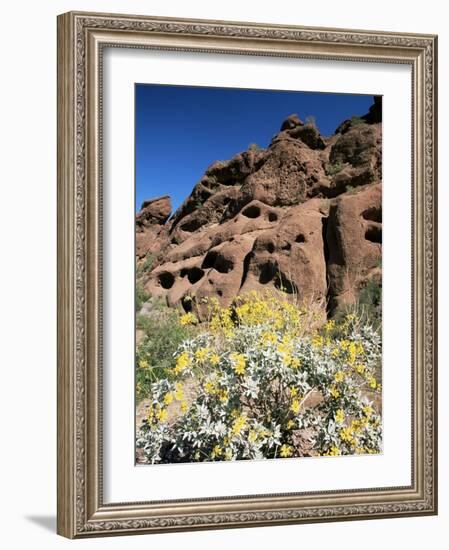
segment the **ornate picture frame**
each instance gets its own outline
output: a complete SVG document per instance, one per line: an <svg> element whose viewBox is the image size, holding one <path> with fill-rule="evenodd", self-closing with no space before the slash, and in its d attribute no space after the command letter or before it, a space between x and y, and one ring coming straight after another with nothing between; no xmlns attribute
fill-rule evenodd
<svg viewBox="0 0 449 550"><path fill-rule="evenodd" d="M271 525L312 522L428 515L437 514L437 173L437 36L429 35L298 27L245 23L70 12L58 17L58 471L58 533L68 538L142 533ZM153 500L150 493L146 502L104 502L103 455L103 340L102 187L103 183L102 130L102 58L105 48L123 48L227 55L260 56L408 65L412 75L412 183L412 250L411 257L412 301L411 328L411 485L402 486L237 496L221 496L198 499Z"/></svg>

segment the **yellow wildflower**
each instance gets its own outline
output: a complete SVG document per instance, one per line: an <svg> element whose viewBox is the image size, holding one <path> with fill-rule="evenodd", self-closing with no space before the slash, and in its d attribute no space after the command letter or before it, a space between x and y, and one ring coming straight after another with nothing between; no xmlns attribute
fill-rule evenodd
<svg viewBox="0 0 449 550"><path fill-rule="evenodd" d="M270 331L266 331L268 332L264 332L261 336L261 339L262 343L266 345L269 344L275 344L277 340L277 337L275 333Z"/></svg>
<svg viewBox="0 0 449 550"><path fill-rule="evenodd" d="M291 428L295 427L295 422L293 420L289 420L287 423L287 429L293 429Z"/></svg>
<svg viewBox="0 0 449 550"><path fill-rule="evenodd" d="M144 369L148 369L149 367L148 361L144 360L140 360L139 363L139 368Z"/></svg>
<svg viewBox="0 0 449 550"><path fill-rule="evenodd" d="M187 402L183 400L181 403L181 411L183 414L187 412L188 408Z"/></svg>
<svg viewBox="0 0 449 550"><path fill-rule="evenodd" d="M290 408L291 410L294 414L298 414L300 410L300 402L296 397L294 400L293 398Z"/></svg>
<svg viewBox="0 0 449 550"><path fill-rule="evenodd" d="M291 457L293 454L293 447L289 445L285 444L283 444L280 449L280 456L284 458L289 457Z"/></svg>
<svg viewBox="0 0 449 550"><path fill-rule="evenodd" d="M211 453L211 458L213 459L222 455L222 450L220 446L219 445L215 445Z"/></svg>
<svg viewBox="0 0 449 550"><path fill-rule="evenodd" d="M210 356L210 360L211 364L215 366L219 364L220 360L220 356L216 353L214 353Z"/></svg>
<svg viewBox="0 0 449 550"><path fill-rule="evenodd" d="M160 409L157 413L157 418L160 422L164 422L167 420L168 414L166 409Z"/></svg>
<svg viewBox="0 0 449 550"><path fill-rule="evenodd" d="M342 409L338 409L335 415L335 421L338 423L343 423L345 416L345 414L343 410Z"/></svg>
<svg viewBox="0 0 449 550"><path fill-rule="evenodd" d="M243 375L246 369L246 360L244 355L237 353L230 353L230 358L233 363L232 367L236 373L236 374Z"/></svg>
<svg viewBox="0 0 449 550"><path fill-rule="evenodd" d="M341 451L338 447L334 445L329 450L324 456L337 456L341 455Z"/></svg>
<svg viewBox="0 0 449 550"><path fill-rule="evenodd" d="M340 393L338 389L334 386L333 385L330 389L330 395L331 393L332 397L337 398L340 396Z"/></svg>
<svg viewBox="0 0 449 550"><path fill-rule="evenodd" d="M204 385L204 389L206 393L212 395L215 393L216 393L216 387L214 383L210 381L207 381Z"/></svg>
<svg viewBox="0 0 449 550"><path fill-rule="evenodd" d="M183 386L180 382L175 385L175 389L174 396L177 401L182 401L184 398L184 391Z"/></svg>
<svg viewBox="0 0 449 550"><path fill-rule="evenodd" d="M374 377L370 375L367 378L368 383L371 388L374 389L377 387L377 383Z"/></svg>
<svg viewBox="0 0 449 550"><path fill-rule="evenodd" d="M164 396L164 402L167 406L168 405L173 402L173 394L170 392Z"/></svg>
<svg viewBox="0 0 449 550"><path fill-rule="evenodd" d="M209 348L198 348L200 349L196 350L195 355L196 360L200 363L203 363L205 360L210 351Z"/></svg>
<svg viewBox="0 0 449 550"><path fill-rule="evenodd" d="M364 414L368 417L370 417L374 412L374 410L372 406L368 405L366 405L362 410Z"/></svg>
<svg viewBox="0 0 449 550"><path fill-rule="evenodd" d="M301 364L301 363L300 359L296 358L292 358L291 363L291 367L295 368L296 369L300 368Z"/></svg>
<svg viewBox="0 0 449 550"><path fill-rule="evenodd" d="M198 323L198 319L197 318L193 313L189 312L180 317L180 322L182 326L194 325Z"/></svg>
<svg viewBox="0 0 449 550"><path fill-rule="evenodd" d="M175 372L177 374L181 373L190 363L190 357L188 353L184 352L180 355L179 355L176 361Z"/></svg>
<svg viewBox="0 0 449 550"><path fill-rule="evenodd" d="M350 444L354 443L353 430L351 427L346 427L340 430L340 436L341 440Z"/></svg>
<svg viewBox="0 0 449 550"><path fill-rule="evenodd" d="M247 420L246 415L242 414L236 418L233 424L232 431L234 435L237 435L241 433L244 429L246 425Z"/></svg>
<svg viewBox="0 0 449 550"><path fill-rule="evenodd" d="M355 370L360 374L362 374L364 373L366 368L365 365L361 364L359 364L355 366Z"/></svg>
<svg viewBox="0 0 449 550"><path fill-rule="evenodd" d="M220 402L225 403L228 401L229 397L229 391L225 389L221 389L220 391L219 389L218 395Z"/></svg>
<svg viewBox="0 0 449 550"><path fill-rule="evenodd" d="M345 377L345 375L343 371L340 370L335 373L334 378L335 382L337 382L338 383L343 381Z"/></svg>
<svg viewBox="0 0 449 550"><path fill-rule="evenodd" d="M254 443L257 439L257 432L254 430L250 430L249 434L248 435L248 441L252 443Z"/></svg>

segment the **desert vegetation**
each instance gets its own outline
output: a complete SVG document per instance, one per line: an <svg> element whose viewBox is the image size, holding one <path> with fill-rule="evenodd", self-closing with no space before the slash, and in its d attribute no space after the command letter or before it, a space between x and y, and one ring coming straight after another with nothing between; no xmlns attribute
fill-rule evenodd
<svg viewBox="0 0 449 550"><path fill-rule="evenodd" d="M138 348L137 380L139 399L147 396L144 419L138 429L137 440L141 461L147 463L300 457L376 453L381 451L380 382L381 356L381 338L375 322L370 322L370 310L366 310L361 323L362 303L336 320L322 321L321 309L312 304L301 305L285 295L269 292L262 294L255 291L236 298L230 307L222 307L216 299L204 300L200 307L207 312L201 324L196 314L169 310L145 329L148 336Z"/></svg>
<svg viewBox="0 0 449 550"><path fill-rule="evenodd" d="M302 122L297 115L288 116L266 149L253 144L228 161L214 161L174 213L169 195L146 200L136 218L136 304L137 318L136 381L137 411L137 461L143 463L214 461L380 453L382 449L381 395L382 257L382 204L381 105L379 97L366 115L345 119L330 138L321 135L313 116Z"/></svg>

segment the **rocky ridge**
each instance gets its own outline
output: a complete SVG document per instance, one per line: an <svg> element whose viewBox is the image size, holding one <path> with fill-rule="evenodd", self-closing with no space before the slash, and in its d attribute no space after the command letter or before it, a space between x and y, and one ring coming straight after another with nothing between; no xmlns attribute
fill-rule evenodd
<svg viewBox="0 0 449 550"><path fill-rule="evenodd" d="M152 296L163 296L171 307L181 305L187 312L192 308L193 296L198 304L203 297L216 296L223 305L229 305L236 295L251 290L274 289L306 299L321 300L330 316L340 306L353 303L369 280L381 281L382 210L381 99L377 99L366 115L344 121L330 138L321 136L315 124L302 122L296 115L288 116L266 149L250 148L227 161L218 161L211 165L178 210L172 214L170 197L165 196L145 201L136 217L136 260L138 266L148 265L139 271L142 285Z"/></svg>

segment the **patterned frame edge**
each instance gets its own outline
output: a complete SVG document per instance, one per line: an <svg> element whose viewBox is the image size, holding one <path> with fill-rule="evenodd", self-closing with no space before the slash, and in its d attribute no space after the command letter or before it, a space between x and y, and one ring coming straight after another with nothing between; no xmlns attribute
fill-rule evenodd
<svg viewBox="0 0 449 550"><path fill-rule="evenodd" d="M437 353L436 117L437 37L432 35L401 34L246 23L71 12L58 17L58 492L57 533L70 538L106 535L252 526L437 514L437 359ZM102 504L101 394L101 225L101 139L99 124L101 107L100 54L104 44L109 46L136 47L257 55L288 56L411 64L413 77L413 252L413 386L412 390L413 412L412 486L361 490L227 498L149 503Z"/></svg>

